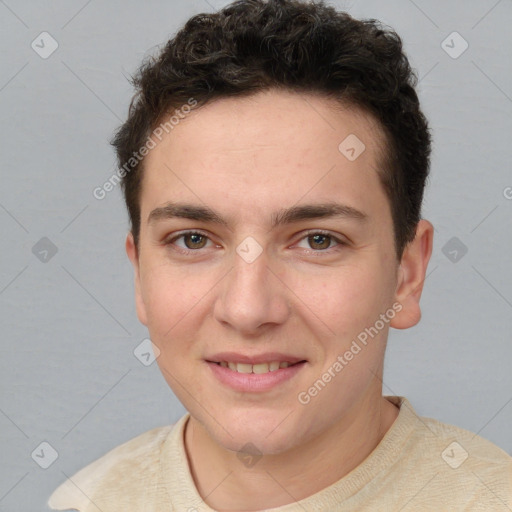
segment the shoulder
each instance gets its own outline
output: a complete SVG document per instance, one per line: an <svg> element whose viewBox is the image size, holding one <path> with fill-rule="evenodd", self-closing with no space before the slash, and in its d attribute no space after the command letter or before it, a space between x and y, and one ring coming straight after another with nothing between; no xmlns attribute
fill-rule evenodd
<svg viewBox="0 0 512 512"><path fill-rule="evenodd" d="M415 425L405 447L404 462L408 472L413 471L425 481L429 491L429 501L437 496L440 501L463 505L465 510L483 510L496 509L488 507L501 507L505 504L512 507L512 457L498 446L474 433L459 427L430 418L416 415L412 409L409 414Z"/></svg>
<svg viewBox="0 0 512 512"><path fill-rule="evenodd" d="M163 444L175 425L169 425L150 430L114 448L70 477L57 488L49 498L48 505L53 510L77 510L85 512L101 510L101 505L95 499L108 499L101 504L107 505L108 500L125 501L134 507L134 501L142 497L147 486L158 481L160 454Z"/></svg>
<svg viewBox="0 0 512 512"><path fill-rule="evenodd" d="M441 453L443 460L452 458L457 460L452 461L452 465L465 464L466 462L475 467L487 467L491 468L496 467L506 467L512 470L512 457L502 449L490 441L472 432L448 423L444 423L435 419L421 416L421 420L424 424L424 429L428 434L428 438L432 439L439 448L443 448Z"/></svg>
<svg viewBox="0 0 512 512"><path fill-rule="evenodd" d="M400 410L399 416L401 423L408 428L402 429L407 433L409 445L416 445L420 449L425 449L425 455L431 451L441 450L442 459L452 457L458 459L452 465L462 464L467 461L484 464L503 464L508 467L512 462L512 457L506 452L490 441L466 429L428 417L419 415L413 408L408 400L404 397L387 397L393 399L392 402L399 406Z"/></svg>

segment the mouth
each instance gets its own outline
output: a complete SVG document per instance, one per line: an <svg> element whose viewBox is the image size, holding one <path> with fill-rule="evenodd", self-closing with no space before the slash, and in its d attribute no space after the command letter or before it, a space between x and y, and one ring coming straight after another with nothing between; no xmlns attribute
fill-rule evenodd
<svg viewBox="0 0 512 512"><path fill-rule="evenodd" d="M295 362L285 361L273 361L254 364L244 363L229 361L206 361L212 363L235 372L245 374L263 374L277 371L277 370L291 367L306 362L305 360Z"/></svg>
<svg viewBox="0 0 512 512"><path fill-rule="evenodd" d="M207 358L205 362L211 370L211 375L222 385L238 392L249 393L259 393L281 389L285 390L290 388L286 384L300 374L306 366L308 361L295 356L276 352L256 355L247 355L231 352L223 352Z"/></svg>

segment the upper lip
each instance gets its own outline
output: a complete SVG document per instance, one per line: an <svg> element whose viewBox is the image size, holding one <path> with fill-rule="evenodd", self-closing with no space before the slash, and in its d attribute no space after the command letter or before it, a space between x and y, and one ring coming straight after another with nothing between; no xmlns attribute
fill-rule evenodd
<svg viewBox="0 0 512 512"><path fill-rule="evenodd" d="M219 363L223 361L236 363L255 364L267 363L276 361L281 362L287 362L294 364L303 361L306 359L287 354L275 352L271 352L255 355L248 355L232 352L221 352L223 353L218 353L206 358L206 361Z"/></svg>

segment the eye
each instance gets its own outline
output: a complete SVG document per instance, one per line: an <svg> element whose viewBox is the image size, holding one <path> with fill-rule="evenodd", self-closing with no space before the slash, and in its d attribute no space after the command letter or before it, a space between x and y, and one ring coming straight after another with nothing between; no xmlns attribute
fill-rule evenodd
<svg viewBox="0 0 512 512"><path fill-rule="evenodd" d="M190 254L194 252L198 252L202 249L214 246L220 247L211 240L208 235L200 231L184 231L173 236L165 241L164 245L171 247L174 250L183 254ZM325 252L330 253L330 249L336 250L336 248L347 245L347 243L330 233L316 230L317 231L311 231L301 238L299 242L296 246L306 249L310 252L317 253Z"/></svg>
<svg viewBox="0 0 512 512"><path fill-rule="evenodd" d="M298 247L302 247L307 249L311 249L315 252L319 252L326 251L331 248L346 245L346 243L340 239L326 232L320 231L311 231L304 236L299 244L297 244ZM308 247L304 247L303 243L308 244ZM331 245L334 241L335 245Z"/></svg>
<svg viewBox="0 0 512 512"><path fill-rule="evenodd" d="M206 247L208 242L213 243L206 234L198 231L189 231L185 232L182 232L165 241L165 245L175 247L172 247L180 252L187 253L193 252ZM182 244L176 242L178 241L182 242Z"/></svg>

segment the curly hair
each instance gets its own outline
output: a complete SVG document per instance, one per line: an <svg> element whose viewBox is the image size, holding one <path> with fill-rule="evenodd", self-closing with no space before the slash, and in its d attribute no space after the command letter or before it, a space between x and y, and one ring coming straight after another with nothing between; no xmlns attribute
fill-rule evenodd
<svg viewBox="0 0 512 512"><path fill-rule="evenodd" d="M414 239L416 227L420 219L424 188L430 165L431 139L427 121L421 110L415 89L417 79L403 51L401 38L392 30L374 19L358 20L325 4L323 0L308 2L297 0L237 0L214 14L202 13L194 16L170 39L157 56L146 60L132 79L136 92L130 104L128 119L117 131L111 143L116 149L119 168L124 167L121 183L130 219L132 232L137 245L140 231L140 194L144 160L132 158L165 115L193 100L197 108L215 99L246 96L273 88L303 93L321 94L344 105L352 105L374 116L379 122L385 137L385 145L379 171L379 177L389 201L393 222L396 254L399 260L407 243ZM127 161L133 162L128 173L126 165Z"/></svg>

